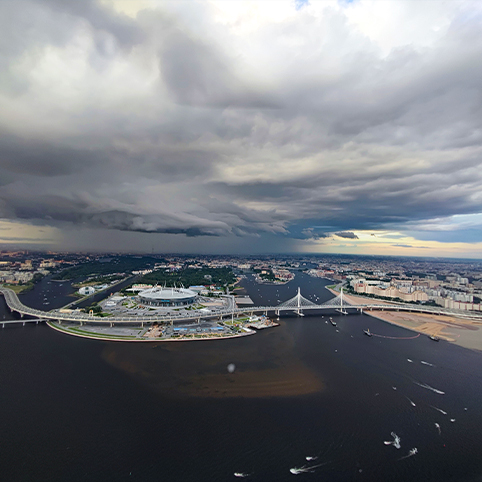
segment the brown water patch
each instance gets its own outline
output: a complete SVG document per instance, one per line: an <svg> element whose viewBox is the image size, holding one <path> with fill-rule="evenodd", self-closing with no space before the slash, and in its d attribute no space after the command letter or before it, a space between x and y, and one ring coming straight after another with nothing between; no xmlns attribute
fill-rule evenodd
<svg viewBox="0 0 482 482"><path fill-rule="evenodd" d="M126 373L138 382L156 392L175 397L247 397L251 398L299 396L317 392L323 388L322 382L317 374L305 365L297 355L292 337L284 330L279 328L259 333L253 336L230 340L198 343L162 343L155 347L144 344L106 344L102 357L110 364ZM232 362L236 367L234 373L229 373L227 368Z"/></svg>

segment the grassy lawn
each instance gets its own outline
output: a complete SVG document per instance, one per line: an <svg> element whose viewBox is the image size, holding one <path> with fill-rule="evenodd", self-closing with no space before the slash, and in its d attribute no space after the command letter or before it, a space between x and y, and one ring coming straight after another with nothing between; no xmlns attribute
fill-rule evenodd
<svg viewBox="0 0 482 482"><path fill-rule="evenodd" d="M249 320L249 317L245 316L247 317L235 318L234 322L245 322Z"/></svg>
<svg viewBox="0 0 482 482"><path fill-rule="evenodd" d="M6 284L3 284L3 287L8 288L12 290L16 293L18 294L27 291L31 290L33 287L33 283L29 283L21 285L9 284L4 283Z"/></svg>

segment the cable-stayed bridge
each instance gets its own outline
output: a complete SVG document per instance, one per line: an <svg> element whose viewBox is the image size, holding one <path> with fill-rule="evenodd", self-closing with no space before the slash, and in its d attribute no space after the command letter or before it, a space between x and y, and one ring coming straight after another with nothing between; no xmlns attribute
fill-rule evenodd
<svg viewBox="0 0 482 482"><path fill-rule="evenodd" d="M349 303L343 296L343 288L339 295L321 304L314 303L301 295L300 287L298 289L297 295L277 306L276 312L288 310L294 311L299 315L303 315L303 310L324 309L334 309L340 313L347 314L346 308L354 308L361 309L366 306L365 304L359 305L354 305L353 303Z"/></svg>
<svg viewBox="0 0 482 482"><path fill-rule="evenodd" d="M334 310L343 314L356 311L404 311L417 312L441 315L443 314L481 321L482 323L482 314L432 307L402 303L391 303L381 302L377 305L377 300L369 300L356 303L351 302L344 297L342 288L339 295L321 304L317 304L302 296L300 288L294 297L276 306L253 306L240 308L236 306L234 296L226 296L227 305L221 309L214 310L209 313L196 311L166 315L162 314L147 315L143 312L137 315L123 316L96 317L91 314L76 312L69 313L53 310L48 312L28 307L21 302L15 292L8 288L0 287L0 293L4 295L7 305L11 311L21 314L21 320L9 320L1 321L0 324L35 322L51 320L59 322L76 322L80 324L100 324L114 326L114 324L135 325L143 326L147 323L172 323L176 321L201 321L199 319L231 317L240 314L247 313L252 314L273 312L277 317L284 312L293 312L302 317L306 311L319 310L317 311ZM24 316L34 317L26 320Z"/></svg>

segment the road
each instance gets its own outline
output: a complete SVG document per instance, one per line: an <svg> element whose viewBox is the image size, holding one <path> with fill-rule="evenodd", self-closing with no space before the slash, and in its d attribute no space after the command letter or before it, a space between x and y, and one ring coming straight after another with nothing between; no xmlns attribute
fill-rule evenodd
<svg viewBox="0 0 482 482"><path fill-rule="evenodd" d="M355 310L382 310L420 312L434 314L449 314L468 319L482 321L482 314L472 313L456 312L447 309L405 304L383 304L379 305L367 304L350 305L345 303L340 305L340 297L336 297L320 305L315 304L302 297L300 292L293 298L277 306L255 306L236 308L234 297L230 295L225 295L227 306L221 309L214 309L210 313L195 311L191 313L184 313L164 315L156 315L147 317L141 314L134 316L118 316L98 317L85 313L78 312L64 313L55 310L47 312L28 307L21 303L16 293L8 288L0 287L0 291L4 296L10 310L20 313L22 317L26 315L42 320L54 320L60 323L64 321L77 322L81 325L86 324L101 324L113 326L114 324L137 325L144 326L145 323L172 323L176 321L199 321L203 319L217 318L221 319L228 316L233 316L244 313L262 313L275 312L278 316L281 311L291 311L300 314L309 310L337 310L346 314L348 309ZM10 323L23 323L23 320L9 320Z"/></svg>

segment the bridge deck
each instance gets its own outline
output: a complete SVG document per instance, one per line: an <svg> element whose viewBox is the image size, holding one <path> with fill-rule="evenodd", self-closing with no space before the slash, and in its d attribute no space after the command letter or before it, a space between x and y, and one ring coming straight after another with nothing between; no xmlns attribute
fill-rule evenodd
<svg viewBox="0 0 482 482"><path fill-rule="evenodd" d="M302 297L300 293L294 298L277 306L254 306L239 308L235 307L213 311L209 313L193 313L177 316L173 315L165 316L140 314L135 316L113 316L103 318L81 313L61 313L57 311L51 311L47 312L28 307L21 303L16 293L8 288L0 287L0 291L4 296L10 310L39 319L47 319L82 323L109 324L138 324L160 322L187 321L228 316L244 313L271 312L279 313L283 311L289 311L300 312L308 310L347 310L351 309L364 310L408 311L442 315L444 314L482 321L482 314L462 312L440 308L401 304L363 304L355 305L346 303L340 304L338 296L320 305L315 304ZM27 320L7 320L3 323L22 323ZM291 303L296 297L300 297L297 303ZM309 302L304 304L303 299Z"/></svg>

